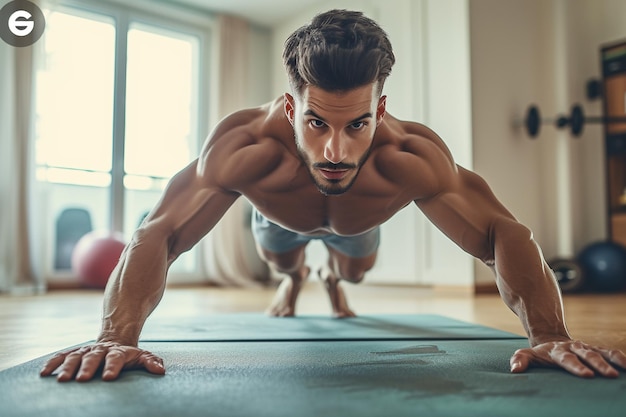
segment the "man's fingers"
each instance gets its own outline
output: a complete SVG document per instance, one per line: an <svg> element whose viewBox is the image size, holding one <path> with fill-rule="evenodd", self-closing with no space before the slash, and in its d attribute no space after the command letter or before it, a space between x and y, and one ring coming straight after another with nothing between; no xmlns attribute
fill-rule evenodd
<svg viewBox="0 0 626 417"><path fill-rule="evenodd" d="M118 378L123 369L145 368L148 372L161 375L165 373L162 359L148 351L144 351L135 347L108 343L99 343L87 346L56 354L47 361L40 372L41 376L50 376L57 370L57 380L61 382L69 381L75 378L79 383L92 379L97 372L102 368L102 380L109 381Z"/></svg>
<svg viewBox="0 0 626 417"><path fill-rule="evenodd" d="M50 358L44 365L40 372L40 376L44 377L49 376L64 362L67 355L73 351L68 352L61 352L57 353Z"/></svg>
<svg viewBox="0 0 626 417"><path fill-rule="evenodd" d="M626 370L626 354L620 350L600 349L599 351L606 360Z"/></svg>
<svg viewBox="0 0 626 417"><path fill-rule="evenodd" d="M578 355L569 351L565 351L554 349L551 355L556 364L560 366L569 372L577 376L585 378L590 378L594 376L594 371L587 366L579 359Z"/></svg>
<svg viewBox="0 0 626 417"><path fill-rule="evenodd" d="M148 352L144 352L138 359L138 364L143 367L149 372L154 374L161 375L165 374L165 368L163 364L163 360L160 358Z"/></svg>
<svg viewBox="0 0 626 417"><path fill-rule="evenodd" d="M570 350L577 355L588 367L606 377L616 378L619 375L616 369L612 367L605 357L604 354L600 353L600 349L596 350L582 343L573 343Z"/></svg>
<svg viewBox="0 0 626 417"><path fill-rule="evenodd" d="M96 347L91 351L87 353L83 356L79 370L76 376L76 380L80 382L84 382L92 379L95 374L100 367L102 363L106 353L105 349L100 347Z"/></svg>
<svg viewBox="0 0 626 417"><path fill-rule="evenodd" d="M121 350L117 349L111 349L106 355L105 359L105 363L102 376L102 379L106 381L111 381L117 378L124 367L126 363L125 358L125 354Z"/></svg>
<svg viewBox="0 0 626 417"><path fill-rule="evenodd" d="M85 348L81 348L66 355L65 360L59 368L59 372L56 379L60 382L64 382L72 380L76 374L80 366L82 361L82 357L85 351Z"/></svg>
<svg viewBox="0 0 626 417"><path fill-rule="evenodd" d="M592 377L594 372L583 364L574 353L561 348L555 347L549 350L539 349L535 348L518 349L511 358L510 363L512 373L519 373L527 371L533 365L549 366L551 367L558 366L563 368L572 374L583 377Z"/></svg>
<svg viewBox="0 0 626 417"><path fill-rule="evenodd" d="M532 360L532 354L530 349L518 349L511 358L510 361L511 373L518 373L525 372L528 368Z"/></svg>

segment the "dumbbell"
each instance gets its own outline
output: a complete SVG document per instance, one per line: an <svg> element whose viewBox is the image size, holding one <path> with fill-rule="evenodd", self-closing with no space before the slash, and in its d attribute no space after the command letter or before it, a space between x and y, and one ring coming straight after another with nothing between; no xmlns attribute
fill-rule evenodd
<svg viewBox="0 0 626 417"><path fill-rule="evenodd" d="M582 268L575 260L564 258L556 258L548 261L548 264L553 271L556 279L560 288L563 293L568 293L575 292L583 288L585 281L585 277Z"/></svg>
<svg viewBox="0 0 626 417"><path fill-rule="evenodd" d="M539 135L540 128L542 124L553 124L560 129L570 126L571 134L576 137L580 136L586 123L599 124L626 123L626 116L585 116L583 109L578 103L571 108L570 116L561 115L554 119L542 119L540 112L538 107L533 105L528 108L524 123L527 133L532 139Z"/></svg>

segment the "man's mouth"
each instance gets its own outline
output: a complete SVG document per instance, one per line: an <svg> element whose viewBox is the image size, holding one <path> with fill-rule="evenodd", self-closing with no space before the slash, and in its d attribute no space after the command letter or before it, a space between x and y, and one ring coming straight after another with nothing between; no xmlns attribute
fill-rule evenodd
<svg viewBox="0 0 626 417"><path fill-rule="evenodd" d="M340 181L347 175L350 170L357 168L357 166L352 164L346 163L339 163L335 164L327 162L325 163L319 163L313 164L313 168L317 169L324 178L330 181L336 182Z"/></svg>
<svg viewBox="0 0 626 417"><path fill-rule="evenodd" d="M336 181L342 180L347 174L349 170L347 169L337 169L319 168L319 171L323 177L327 179L327 180Z"/></svg>

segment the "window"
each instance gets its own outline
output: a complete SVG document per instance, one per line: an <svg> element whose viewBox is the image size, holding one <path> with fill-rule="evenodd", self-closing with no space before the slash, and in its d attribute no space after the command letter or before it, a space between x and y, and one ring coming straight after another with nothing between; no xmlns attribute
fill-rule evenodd
<svg viewBox="0 0 626 417"><path fill-rule="evenodd" d="M196 157L204 132L200 132L200 120L204 99L198 93L203 91L202 64L206 33L176 22L125 10L87 10L75 8L59 8L49 14L43 44L45 52L37 80L36 164L37 176L45 191L48 241L51 249L47 255L50 275L57 276L69 268L69 259L73 246L63 239L74 241L88 230L116 230L128 240L150 209L155 205L170 177ZM171 269L172 273L197 274L198 257L194 250L179 258ZM86 218L81 227L63 216L78 212ZM67 231L68 226L81 229L71 233Z"/></svg>

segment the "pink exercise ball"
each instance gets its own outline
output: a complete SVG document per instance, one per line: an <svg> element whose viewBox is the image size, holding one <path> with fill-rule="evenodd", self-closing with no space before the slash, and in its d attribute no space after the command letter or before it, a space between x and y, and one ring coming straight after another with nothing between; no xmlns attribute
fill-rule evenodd
<svg viewBox="0 0 626 417"><path fill-rule="evenodd" d="M90 288L104 289L111 273L117 264L125 247L125 243L119 234L114 234L98 232L90 232L83 236L78 242L73 250L71 262L72 270L77 277L82 286Z"/></svg>

